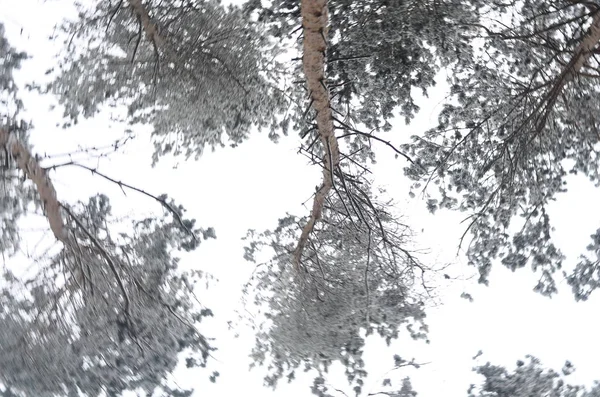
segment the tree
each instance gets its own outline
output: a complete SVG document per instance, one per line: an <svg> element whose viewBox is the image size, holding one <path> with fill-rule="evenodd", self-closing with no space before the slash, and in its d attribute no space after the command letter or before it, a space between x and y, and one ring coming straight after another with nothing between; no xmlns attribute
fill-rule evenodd
<svg viewBox="0 0 600 397"><path fill-rule="evenodd" d="M205 146L220 146L227 139L234 145L244 140L252 127L267 129L274 139L291 125L303 138L302 152L323 168L323 180L308 218L286 217L275 231L262 233L251 245L268 245L276 251L272 262L250 282L269 293L255 295L259 304L269 307L269 315L279 327L263 329L269 343L256 345L255 355L260 363L268 352L276 368L286 366L291 372L302 363L323 370L335 359L348 366L348 378L360 388L363 372L361 328L390 340L396 337L403 323L415 338L426 337L422 301L428 291L424 274L427 269L406 246L410 233L385 200L378 197L367 174L369 161L375 161L371 141L384 144L402 156L406 155L376 134L390 129L389 121L397 108L409 120L417 109L410 93L413 86L425 90L434 84L433 77L439 66L468 58L470 37L452 19L463 19L476 24L478 3L454 1L430 3L305 1L301 3L275 2L269 11L253 1L242 12L235 8L225 9L216 2L147 1L131 0L80 6L79 19L62 24L62 33L70 35L57 70L48 71L55 78L41 90L59 96L69 126L81 117L92 117L103 105L127 107L126 122L152 124L155 147L154 161L166 154L200 155ZM103 242L81 219L93 206L78 214L59 202L46 172L36 164L28 175L36 185L56 238L64 244L67 257L80 258L77 250L85 246L84 257L97 255L113 278L112 291L122 307L122 315L129 321L130 285L141 288L135 278L126 283L118 270L129 258L119 252L133 244L133 239L117 249L111 239ZM279 65L266 56L279 50L273 43L293 27L303 26L302 68L306 84L283 85ZM313 323L314 334L302 336L304 342L287 343L296 336L287 319L291 316L298 325ZM164 199L154 196L171 214L185 233L191 229ZM455 32L457 40L450 49L439 27ZM277 17L267 24L267 35L260 35L261 20L268 13ZM287 9L304 20L291 22L283 17ZM273 282L274 275L289 274L293 281ZM325 349L317 350L319 337L332 343ZM284 374L278 369L270 377L272 384ZM97 201L109 208L106 196ZM284 78L302 75L298 69ZM138 386L126 383L119 391ZM425 41L416 36L426 30ZM200 350L207 352L208 346L200 343ZM117 180L91 170L109 180Z"/></svg>
<svg viewBox="0 0 600 397"><path fill-rule="evenodd" d="M375 218L382 222L381 228L370 229L366 223L347 217L341 200L334 197L328 200L323 220L314 232L305 250L301 273L290 265L290 257L296 248L298 231L307 221L290 215L282 219L276 229L258 234L252 231L248 237L252 243L246 249L246 258L253 260L254 252L268 246L274 253L272 261L260 264L246 290L250 303L259 307L269 323L257 325L256 343L252 356L257 365L268 364L267 384L274 387L282 377L293 379L297 368L316 369L323 375L333 362L340 362L345 366L348 380L360 392L366 372L363 358L364 336L376 333L388 342L398 337L401 327L405 327L413 339L426 339L427 331L423 300L427 299L426 290L418 288L419 276L426 270L412 253L403 248L407 238L407 227L397 222L381 203L375 203L364 216Z"/></svg>
<svg viewBox="0 0 600 397"><path fill-rule="evenodd" d="M169 392L163 380L175 367L182 352L187 352L189 366L204 365L212 348L206 338L194 326L212 312L196 303L191 284L203 274L199 272L187 274L177 270L176 250L194 250L203 238L215 237L213 229L196 229L195 221L184 218L184 210L165 195L157 196L138 190L160 202L165 209L165 216L132 221L129 232L115 233L111 231L111 209L109 199L103 195L92 197L89 202L70 205L59 202L47 170L42 168L27 144L28 125L18 119L21 106L11 73L26 56L9 47L0 26L0 51L3 64L1 86L3 95L2 112L3 125L0 130L3 215L0 220L3 237L0 247L3 255L14 255L20 241L16 221L30 210L31 204L43 210L59 246L35 260L34 271L30 273L4 266L0 286L0 367L0 382L7 390L4 394L47 396L68 395L119 395L126 390L142 389L149 393L162 389ZM27 184L19 177L19 171L32 182ZM118 181L123 188L135 188Z"/></svg>
<svg viewBox="0 0 600 397"><path fill-rule="evenodd" d="M1 234L0 251L14 253L18 246L20 238L19 231L16 227L16 220L25 212L27 207L33 202L36 194L32 186L24 185L19 182L16 170L8 165L8 154L5 150L0 152L1 174L3 188L0 192L0 206L3 216L0 225ZM0 90L2 94L1 111L2 121L5 122L22 108L22 104L17 95L18 89L13 79L13 70L19 67L22 60L26 58L26 54L15 50L4 37L4 26L0 24L0 53L1 57L0 80ZM0 139L4 148L8 140L4 129L1 129ZM19 137L19 142L27 142L22 132ZM24 128L16 129L18 133L27 126L18 126Z"/></svg>
<svg viewBox="0 0 600 397"><path fill-rule="evenodd" d="M251 127L269 127L275 140L281 125L277 117L285 108L285 99L271 80L278 67L267 55L272 44L258 33L256 27L235 8L226 9L216 1L152 1L128 0L89 3L87 7L79 6L80 15L76 21L66 22L60 27L68 38L54 80L45 89L57 95L65 108L65 115L70 122L77 122L79 117L92 117L102 105L126 106L128 110L127 122L152 124L156 149L154 160L165 154L183 155L187 157L200 155L205 146L215 147L224 144L223 134L235 145L247 138Z"/></svg>
<svg viewBox="0 0 600 397"><path fill-rule="evenodd" d="M492 397L513 396L517 397L524 396L540 395L556 397L588 397L597 396L600 392L600 384L596 383L589 391L581 385L573 385L566 383L569 375L573 373L574 369L573 365L567 360L560 374L552 369L544 369L539 360L531 356L527 356L525 361L519 360L514 371L509 372L506 368L488 363L473 370L484 377L483 383L479 388L472 384L469 390L469 397Z"/></svg>
<svg viewBox="0 0 600 397"><path fill-rule="evenodd" d="M426 15L437 6L432 2L423 7L399 2L277 1L265 9L259 2L250 2L245 9L267 23L275 38L284 38L302 27L303 39L298 54L303 63L294 72L304 74L306 85L289 87L289 95L297 105L291 117L304 142L300 150L323 169L321 186L317 187L309 216L305 218L285 217L273 232L266 232L254 238L249 249L250 256L258 245L270 246L274 252L273 260L261 267L251 284L258 293L253 296L255 304L263 303L270 322L258 336L254 356L258 363L269 363L268 384L275 385L284 375L291 379L300 365L325 371L333 361L342 362L347 368L348 381L356 383L357 394L366 375L362 358L363 338L361 328L368 334L377 332L388 341L398 336L399 327L406 323L413 338L425 338L423 303L428 286L421 282L427 269L406 247L408 230L387 208L391 205L377 197L367 174L369 161L375 161L371 142L383 143L400 155L407 157L389 142L377 137L376 132L390 130L389 120L398 108L408 120L417 109L411 96L413 86L424 90L433 85L433 75L437 69L434 60L446 63L456 59L456 54L444 49L435 55L431 45L440 45L444 40L438 28L446 25L441 13L437 21ZM459 2L449 2L442 5L439 12L448 12L450 17L476 18L475 6ZM413 37L426 26L430 34L425 41ZM290 237L299 234L296 244L290 245ZM466 46L466 37L456 45ZM290 269L290 254L294 270Z"/></svg>
<svg viewBox="0 0 600 397"><path fill-rule="evenodd" d="M552 224L547 212L547 204L566 188L568 174L582 173L598 184L597 151L598 136L597 113L598 44L600 40L600 5L595 2L561 0L545 2L529 0L488 4L486 17L478 24L468 26L480 37L481 45L470 63L454 66L449 79L452 95L439 116L439 125L403 148L415 156L415 163L408 166L407 174L416 181L415 189L425 188L434 183L440 194L430 192L429 208L454 208L467 212L472 240L467 249L468 261L479 269L481 283L486 283L493 261L498 260L512 270L528 266L541 275L535 290L546 295L557 293L555 273L561 270L564 258L552 240ZM598 284L600 269L596 261L583 259L567 279L577 299L586 299Z"/></svg>
<svg viewBox="0 0 600 397"><path fill-rule="evenodd" d="M177 271L177 259L171 256L171 252L190 245L191 238L183 233L176 221L165 218L134 221L130 233L114 237L110 233L110 206L106 196L97 196L75 207L63 207L70 217L65 226L71 238L55 255L37 261L39 271L29 278L16 277L8 270L3 275L0 322L3 332L0 363L3 369L0 379L4 385L27 395L52 396L64 394L69 395L100 395L103 391L110 395L119 395L125 390L141 389L149 393L162 386L163 377L174 370L181 352L187 352L191 365L204 365L211 348L206 340L193 326L211 311L197 307L191 285L201 274L185 274ZM21 297L25 290L29 296Z"/></svg>
<svg viewBox="0 0 600 397"><path fill-rule="evenodd" d="M556 154L565 148L577 162L575 169L596 175L584 159L595 158L592 110L593 85L579 87L584 79L595 79L592 54L598 40L597 5L572 1L495 3L455 0L409 1L275 0L267 8L252 0L243 9L221 6L218 1L125 0L80 4L78 19L63 23L58 37L68 36L58 68L47 71L53 80L37 89L57 96L65 110L66 128L83 117L93 117L104 105L127 108L126 123L152 125L155 162L166 155L199 156L205 148L243 142L253 129L267 130L272 140L291 129L300 133L302 153L323 170L308 216L284 216L274 230L248 234L247 257L252 261L258 249L272 250L272 260L259 264L247 290L247 299L259 307L264 315L252 354L257 364L268 364L267 382L274 386L284 375L291 380L299 367L320 371L312 392L326 393L320 380L333 362L341 362L357 394L362 391L364 334L377 333L389 343L405 327L413 338L427 338L423 305L429 291L426 273L435 266L425 266L409 247L411 232L369 173L376 154L372 145L384 145L411 163L406 173L419 182L433 180L440 185L441 201L429 200L429 207L458 207L474 212L470 230L476 235L468 254L485 281L493 259L500 255L506 265L516 268L531 262L543 271L539 291L554 293L552 274L560 265L561 254L549 241L550 228L544 205L560 190L564 172ZM60 202L47 169L42 168L27 142L27 127L7 110L7 121L0 131L0 145L5 149L6 219L18 219L31 202L42 208L60 247L36 263L39 273L26 280L6 271L0 323L19 337L0 341L8 369L0 377L7 389L26 395L119 395L128 390L169 393L164 382L182 353L197 352L186 363L204 366L212 346L193 326L212 312L193 303L192 275L177 271L176 251L195 249L202 238L214 237L213 229L198 229L169 198L152 194L81 164L68 163L156 200L165 210L165 216L133 221L127 233L113 233L109 198L99 195L72 205ZM440 118L441 127L401 149L382 137L397 111L409 121L418 109L411 94L414 88L427 92L441 69L448 68L457 104L447 105ZM597 262L588 259L569 280L584 299L597 282ZM504 230L519 211L526 215L525 227L512 238ZM2 231L10 237L2 248L13 251L19 239L14 224L4 223ZM9 69L24 57L3 43ZM516 13L508 29L489 18ZM298 56L289 71L278 59L279 54ZM16 90L8 75L3 87L12 99ZM414 395L408 381L396 395ZM290 44L301 31L301 47ZM20 171L30 183L15 180Z"/></svg>
<svg viewBox="0 0 600 397"><path fill-rule="evenodd" d="M424 266L407 247L409 231L385 199L385 192L375 194L369 168L375 157L372 145L383 144L410 161L406 154L378 135L392 127L389 121L397 110L409 121L418 109L410 93L414 87L425 91L435 83L433 77L442 65L469 60L471 37L463 25L478 22L478 2L449 1L445 2L315 1L298 2L282 0L265 7L255 0L246 4L246 11L267 24L269 34L284 40L302 29L302 47L290 46L301 61L292 72L305 75L306 85L292 85L288 91L296 106L290 117L303 142L300 150L323 169L322 183L316 189L310 214L303 218L283 217L275 230L250 236L249 257L258 246L270 246L274 252L273 259L260 268L250 284L257 293L249 293L257 304L263 303L270 322L258 335L254 355L258 363L269 363L268 384L273 385L284 375L291 379L300 365L325 371L332 361L342 362L347 368L348 379L360 393L365 372L362 357L363 337L360 331L377 332L388 341L398 336L399 327L406 324L412 337L426 338L423 307L429 287L425 283L425 272L433 267ZM455 43L447 43L448 31L455 35ZM290 269L289 255L296 270ZM289 242L298 235L296 245Z"/></svg>
<svg viewBox="0 0 600 397"><path fill-rule="evenodd" d="M345 179L354 178L358 174L361 181L370 161L374 161L373 142L386 145L400 156L410 159L389 142L377 136L377 132L386 131L392 127L389 121L397 110L409 121L418 109L410 92L415 87L425 92L435 84L434 76L441 66L457 62L468 62L471 53L470 44L472 38L463 25L477 23L479 2L448 1L444 2L353 1L314 1L302 2L278 0L264 8L259 1L250 1L246 6L247 12L256 13L259 20L267 21L268 33L279 39L292 35L297 31L300 23L303 28L302 50L298 53L307 82L306 87L291 86L289 95L297 103L296 114L292 113L293 125L304 141L301 148L313 161L323 165L323 181L316 194L312 210L298 242L294 260L297 268L302 260L302 252L323 209L325 198L330 194L337 194L342 201L356 202L347 190L335 187L345 185ZM457 38L451 43L446 43L449 33ZM295 74L301 74L298 64Z"/></svg>

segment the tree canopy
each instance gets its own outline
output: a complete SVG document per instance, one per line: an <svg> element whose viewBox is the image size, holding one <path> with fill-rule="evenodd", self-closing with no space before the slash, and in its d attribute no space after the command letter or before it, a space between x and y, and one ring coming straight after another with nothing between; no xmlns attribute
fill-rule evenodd
<svg viewBox="0 0 600 397"><path fill-rule="evenodd" d="M45 167L30 142L30 131L36 120L25 120L19 90L26 89L55 98L64 113L62 127L68 129L108 108L124 110L115 122L129 124L124 140L144 140L140 125L150 127L154 167L167 156L188 160L202 155L205 149L240 145L254 133L265 133L274 141L296 137L300 153L322 170L306 214L282 214L277 225L267 231L250 230L245 239L245 259L257 266L244 291L244 304L257 308L260 318L244 318L255 323L255 346L249 353L255 365L266 366L266 385L275 387L282 378L292 380L299 369L316 372L312 393L328 397L327 374L332 364L341 364L356 395L365 393L364 347L368 336L376 334L388 343L402 335L428 340L426 313L445 263L428 263L415 247L412 225L383 188L373 170L380 150L392 150L413 183L409 196L421 192L431 212L448 209L466 212L465 240L468 262L478 270L480 283L487 283L494 262L514 270L528 266L540 276L535 291L554 296L561 273L578 300L587 300L600 283L600 228L592 237L588 255L563 270L564 255L552 239L553 228L547 206L568 188L568 175L582 173L598 186L598 90L600 42L600 2L572 0L491 2L458 0L277 0L225 6L216 0L112 0L77 3L77 17L59 22L51 39L63 43L55 65L20 88L12 75L29 56L11 47L0 27L0 179L0 252L8 258L0 284L0 383L6 396L116 396L140 390L150 395L188 395L192 392L171 388L165 380L183 360L188 367L210 367L210 353L217 347L196 326L213 312L195 297L194 283L206 276L201 269L179 269L180 254L197 250L202 240L216 237L212 227L198 227L176 200L74 160L62 165L79 168L160 205L162 215L122 219L112 214L110 198L101 192L81 202L63 202L52 177L57 165ZM598 390L565 385L556 372L543 370L535 358L513 371L487 364L475 370L486 379L480 390L470 389L469 396L512 395L594 396ZM400 145L389 138L398 117L409 123L419 111L416 95L428 95L444 74L449 88L435 127ZM23 274L15 265L24 236L19 223L31 213L43 213L55 244ZM383 395L416 396L407 377L397 390ZM396 367L419 366L395 357Z"/></svg>
<svg viewBox="0 0 600 397"><path fill-rule="evenodd" d="M597 184L598 176L596 164L598 130L596 112L598 88L596 83L598 62L596 53L600 37L598 7L595 2L561 1L521 1L502 5L489 6L485 19L475 26L482 40L470 64L460 68L449 75L451 99L440 113L439 125L405 147L415 156L415 163L407 169L408 175L417 181L415 188L435 184L440 192L428 202L431 208L455 208L468 212L470 218L468 229L474 237L468 248L468 256L471 263L479 268L481 282L486 282L493 262L497 259L512 270L530 265L540 275L536 290L541 293L551 295L557 292L555 273L562 269L563 256L552 240L552 224L547 211L548 204L561 192L567 191L567 175L581 173ZM597 285L598 268L593 261L584 259L567 278L577 299L586 299Z"/></svg>

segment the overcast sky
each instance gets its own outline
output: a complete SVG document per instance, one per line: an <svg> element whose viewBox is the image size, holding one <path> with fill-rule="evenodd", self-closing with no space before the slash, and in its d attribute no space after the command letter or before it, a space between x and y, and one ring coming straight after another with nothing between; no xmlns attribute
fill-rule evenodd
<svg viewBox="0 0 600 397"><path fill-rule="evenodd" d="M600 355L598 312L599 297L595 296L587 302L575 303L565 283L560 284L560 295L550 300L531 292L536 280L527 269L514 274L498 266L493 269L490 287L477 286L463 256L456 256L458 240L464 229L461 213L427 214L421 197L408 201L407 184L402 175L403 161L394 159L393 153L382 146L375 169L376 184L385 186L418 235L417 246L432 251L424 260L452 263L446 272L455 279L439 288L438 304L428 310L431 344L401 338L389 348L378 338L370 338L365 354L371 382L380 384L383 374L393 367L393 354L429 363L417 371L397 371L389 376L398 383L403 376L410 375L416 390L424 397L446 396L465 396L469 384L477 380L470 368L487 361L511 366L526 354L536 355L547 366L560 369L567 358L578 368L571 380L588 384L600 377L596 360ZM249 228L261 230L273 227L286 211L302 215L309 210L302 205L320 182L320 170L307 164L306 159L296 153L298 141L294 135L275 145L264 135L257 134L238 148L226 148L207 153L197 161L181 161L175 170L173 162L165 161L151 169L149 130L139 127L137 139L114 156L94 162L102 172L156 194L167 193L184 205L203 227L215 226L218 239L205 242L196 252L184 258L184 265L212 273L218 280L201 294L203 303L214 311L217 316L202 330L209 336L217 337L215 359L208 371L178 371L174 378L182 387L195 387L202 396L238 395L265 396L308 396L312 373L289 385L282 384L275 392L262 387L263 370L247 370L254 336L249 329L240 328L241 337L235 339L226 322L236 319L235 311L240 310L241 287L253 269L242 257L243 237ZM17 77L20 83L43 77L43 72L53 65L52 55L57 48L47 40L61 17L72 15L67 1L17 0L0 0L1 17L11 43L32 56ZM37 153L62 153L82 145L106 145L121 137L126 126L111 123L108 112L66 131L55 126L61 119L61 109L49 110L56 100L22 92L28 116L33 122L32 142ZM556 229L556 240L572 262L589 242L589 237L600 225L600 192L583 178L571 178L568 192L560 197L549 210ZM118 212L137 214L159 210L155 203L132 192L124 196L119 188L80 170L61 168L52 176L60 199L67 201L86 198L101 191L109 194ZM443 91L442 87L421 104L423 109L411 127L399 122L388 137L397 143L425 129L434 122ZM327 379L336 387L350 392L340 372ZM222 373L216 384L206 381L212 369ZM472 303L460 298L464 290L476 299ZM476 361L472 360L479 350L484 352ZM36 240L32 238L27 244L32 248Z"/></svg>

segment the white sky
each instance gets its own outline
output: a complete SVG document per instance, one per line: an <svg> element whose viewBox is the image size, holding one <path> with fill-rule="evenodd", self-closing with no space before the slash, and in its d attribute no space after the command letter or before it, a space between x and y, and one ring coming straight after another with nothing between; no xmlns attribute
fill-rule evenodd
<svg viewBox="0 0 600 397"><path fill-rule="evenodd" d="M595 361L600 355L600 345L597 341L599 296L594 296L590 301L576 303L563 282L560 295L550 300L531 292L536 279L527 269L515 275L497 265L492 271L490 287L477 286L463 256L455 257L458 239L462 233L461 214L452 213L428 214L420 200L407 201L407 182L402 177L403 160L394 160L393 153L382 146L375 168L378 185L385 185L419 235L419 247L431 249L430 259L454 263L446 272L457 279L439 289L441 304L428 310L431 345L402 338L389 348L378 338L370 338L365 354L371 382L378 382L393 365L392 354L431 363L416 371L397 371L389 375L396 384L408 374L420 396L431 397L439 395L464 396L470 383L478 381L471 368L486 361L511 366L526 354L534 354L547 366L559 369L567 358L577 367L571 381L590 384L592 380L600 378ZM248 371L248 355L253 345L253 335L249 329L240 329L242 336L236 340L227 328L227 321L236 319L235 310L240 308L241 288L253 267L242 259L242 238L250 227L260 230L273 227L286 211L302 215L308 210L302 206L320 180L320 169L308 166L304 157L296 154L297 140L294 135L275 145L264 135L258 134L236 149L227 148L207 153L198 161L181 162L176 170L166 161L151 169L149 135L140 128L138 139L121 153L95 163L102 172L157 194L166 192L184 205L203 227L215 226L218 239L206 242L194 253L183 258L185 265L212 273L219 281L202 294L203 302L217 314L204 331L209 336L218 337L216 359L208 370L178 371L175 378L181 386L197 388L196 396L310 396L311 375L303 377L290 385L283 384L275 391L262 387L263 370ZM20 82L36 79L55 62L51 57L56 49L47 39L55 24L69 12L68 1L0 0L0 8L10 42L34 57L17 76ZM22 97L35 127L31 137L38 153L62 153L81 145L105 145L120 137L125 126L110 125L107 113L67 131L54 127L61 119L61 110L48 110L54 100L23 92ZM571 261L584 251L591 235L600 224L600 192L583 178L572 178L569 192L560 197L549 212L556 227L556 240ZM125 198L119 188L82 170L64 168L52 175L60 200L84 199L100 191L108 193L116 209L124 213L157 210L155 202L131 192ZM444 94L440 91L423 103L423 111L409 128L399 122L389 138L398 143L425 128L436 119L435 109ZM328 380L351 395L342 376L335 374ZM207 377L213 369L222 373L216 384L208 382ZM476 301L472 303L458 297L463 290L471 293ZM471 359L481 349L484 354L476 362ZM375 383L371 391L380 390Z"/></svg>

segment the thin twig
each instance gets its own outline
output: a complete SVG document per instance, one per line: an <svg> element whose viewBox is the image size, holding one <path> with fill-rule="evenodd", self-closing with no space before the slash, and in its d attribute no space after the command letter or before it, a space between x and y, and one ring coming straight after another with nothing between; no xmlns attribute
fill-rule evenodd
<svg viewBox="0 0 600 397"><path fill-rule="evenodd" d="M62 209L73 219L76 224L84 233L98 250L107 263L117 282L124 298L124 307L123 309L125 314L129 319L130 313L130 300L122 280L118 272L116 265L111 256L100 243L78 218L73 214L67 206L61 205ZM80 243L73 241L75 245ZM68 245L72 247L72 244Z"/></svg>
<svg viewBox="0 0 600 397"><path fill-rule="evenodd" d="M180 214L164 199L158 196L156 196L144 190L120 181L100 172L96 169L79 163L72 162L68 162L62 164L50 167L50 169L63 166L73 166L82 168L109 181L118 185L122 189L124 187L137 192L153 199L158 202L172 214L183 230L191 236L196 241L198 241L198 236L184 224Z"/></svg>

